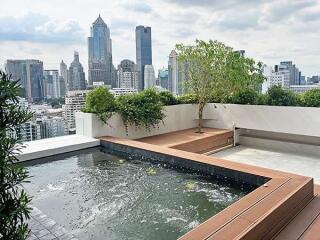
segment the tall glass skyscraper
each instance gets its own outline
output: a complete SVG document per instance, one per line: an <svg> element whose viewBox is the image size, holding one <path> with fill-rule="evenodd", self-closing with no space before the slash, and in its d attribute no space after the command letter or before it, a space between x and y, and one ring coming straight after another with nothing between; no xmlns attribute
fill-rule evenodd
<svg viewBox="0 0 320 240"><path fill-rule="evenodd" d="M144 69L145 65L152 65L152 52L151 31L151 27L137 26L135 31L136 33L136 60L137 68L139 72L139 90L143 90L144 88Z"/></svg>
<svg viewBox="0 0 320 240"><path fill-rule="evenodd" d="M82 65L79 60L79 56L78 52L74 52L74 59L69 68L69 74L68 89L69 91L80 90L85 90L86 88L85 75Z"/></svg>
<svg viewBox="0 0 320 240"><path fill-rule="evenodd" d="M89 85L102 85L100 84L109 85L113 85L113 74L112 72L114 68L112 65L112 41L110 37L110 31L107 25L103 20L100 15L98 17L92 25L91 30L91 35L88 39L89 67L89 75L88 79L89 81Z"/></svg>

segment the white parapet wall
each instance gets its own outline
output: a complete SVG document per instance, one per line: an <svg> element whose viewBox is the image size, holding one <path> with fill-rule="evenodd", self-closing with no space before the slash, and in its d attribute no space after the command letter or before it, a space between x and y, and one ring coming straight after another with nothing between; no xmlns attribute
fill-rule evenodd
<svg viewBox="0 0 320 240"><path fill-rule="evenodd" d="M304 107L269 106L251 105L227 104L219 104L211 103L206 106L204 116L205 120L204 124L206 127L229 128L233 127L263 131L278 133L302 135L307 136L320 137L320 108Z"/></svg>
<svg viewBox="0 0 320 240"><path fill-rule="evenodd" d="M268 106L231 104L222 104L210 103L205 107L203 116L204 120L204 127L230 129L237 128L261 131L283 134L289 134L320 138L320 108L300 107ZM196 127L198 122L198 106L190 104L170 106L165 107L165 118L159 126L148 131L143 128L145 127L137 128L133 126L129 126L127 134L121 117L117 114L113 115L106 124L100 121L94 114L86 113L76 113L76 130L78 134L90 137L111 136L134 139Z"/></svg>
<svg viewBox="0 0 320 240"><path fill-rule="evenodd" d="M158 127L152 128L148 131L143 127L137 128L134 126L128 126L128 130L127 133L121 117L119 114L115 114L109 119L107 125L98 119L96 115L89 113L84 113L80 112L76 113L76 130L77 134L83 135L88 137L92 137L111 136L123 138L134 139L166 133L196 127L198 122L197 117L197 105L183 104L184 105L165 106L164 112L166 116L163 120L163 123L160 123Z"/></svg>

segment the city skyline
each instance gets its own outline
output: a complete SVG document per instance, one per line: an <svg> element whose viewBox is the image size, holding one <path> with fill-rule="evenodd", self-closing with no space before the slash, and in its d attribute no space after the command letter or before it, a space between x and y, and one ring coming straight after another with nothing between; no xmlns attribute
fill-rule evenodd
<svg viewBox="0 0 320 240"><path fill-rule="evenodd" d="M75 7L71 3L58 0L54 3L42 1L39 5L36 1L27 3L13 0L3 2L2 7L3 11L0 15L0 53L0 67L4 68L5 59L39 59L43 61L45 69L57 68L62 58L68 65L72 60L72 51L78 51L81 57L80 62L87 62L88 54L86 37L90 35L90 26L99 13L110 28L110 34L113 41L113 61L116 67L122 59L135 60L135 26L142 25L151 27L153 34L153 64L156 70L167 65L168 55L177 42L192 43L196 38L203 39L217 39L237 49L246 49L246 55L262 61L271 66L282 60L289 60L295 62L300 68L303 73L309 76L320 75L320 61L318 57L320 53L318 24L320 20L320 6L319 1L239 1L229 1L222 3L215 1L155 1L151 3L136 1L107 2L108 8L103 1L77 1L79 6ZM85 72L88 72L88 65L84 64ZM85 8L87 14L82 14ZM193 11L197 9L202 11Z"/></svg>

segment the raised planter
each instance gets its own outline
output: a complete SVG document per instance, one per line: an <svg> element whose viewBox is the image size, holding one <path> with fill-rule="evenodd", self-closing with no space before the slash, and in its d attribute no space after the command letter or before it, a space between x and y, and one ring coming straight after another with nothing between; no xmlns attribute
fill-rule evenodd
<svg viewBox="0 0 320 240"><path fill-rule="evenodd" d="M98 119L96 115L89 113L84 113L80 112L76 113L76 130L77 134L78 134L90 137L111 136L123 138L134 139L166 133L186 129L193 128L197 126L197 105L186 104L184 105L179 105L169 106L165 107L165 113L166 117L163 119L163 123L160 123L158 127L153 128L149 131L142 127L137 128L134 126L128 126L128 132L126 132L125 127L121 118L120 114L115 114L109 119L108 124L104 124L103 122Z"/></svg>

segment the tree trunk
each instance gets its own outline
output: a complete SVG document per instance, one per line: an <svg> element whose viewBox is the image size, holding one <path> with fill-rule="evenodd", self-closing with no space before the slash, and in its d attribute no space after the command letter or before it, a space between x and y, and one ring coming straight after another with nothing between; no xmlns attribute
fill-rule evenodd
<svg viewBox="0 0 320 240"><path fill-rule="evenodd" d="M199 110L198 115L199 119L198 124L198 131L196 132L200 133L204 133L202 131L202 126L203 120L202 115L203 117L203 111L205 104L204 102L200 102L199 105Z"/></svg>

